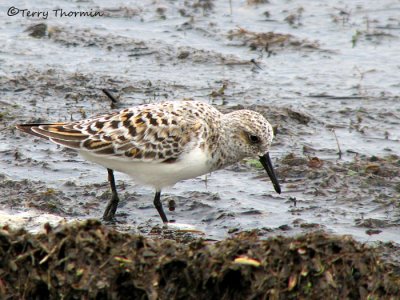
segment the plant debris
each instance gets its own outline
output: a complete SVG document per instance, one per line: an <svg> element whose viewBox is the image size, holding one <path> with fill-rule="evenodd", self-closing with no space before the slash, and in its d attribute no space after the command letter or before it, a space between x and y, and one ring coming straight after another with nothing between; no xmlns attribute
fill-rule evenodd
<svg viewBox="0 0 400 300"><path fill-rule="evenodd" d="M216 243L211 243L198 239L186 244L170 240L150 239L141 236L117 232L93 220L53 228L47 224L44 233L35 235L22 230L13 230L5 226L0 231L0 299L74 299L78 298L115 299L129 298L144 299L294 299L302 298L318 299L323 295L329 299L372 299L386 297L394 297L400 293L400 269L393 264L383 262L375 250L348 237L331 236L322 232L293 237L276 237L266 240L260 240L256 231L240 233L233 237Z"/></svg>
<svg viewBox="0 0 400 300"><path fill-rule="evenodd" d="M316 42L311 42L305 39L301 40L297 38L290 34L285 34L270 32L261 33L250 31L246 29L240 27L229 31L228 36L229 40L237 40L241 41L244 45L248 46L253 50L260 49L264 49L268 52L272 50L275 50L283 48L308 49L319 49L319 44Z"/></svg>

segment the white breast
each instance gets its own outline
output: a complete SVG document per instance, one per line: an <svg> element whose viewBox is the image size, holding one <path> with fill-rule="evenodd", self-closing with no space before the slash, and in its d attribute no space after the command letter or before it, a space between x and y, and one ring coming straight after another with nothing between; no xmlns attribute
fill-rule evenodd
<svg viewBox="0 0 400 300"><path fill-rule="evenodd" d="M94 155L92 153L84 151L80 151L80 154L86 159L111 169L127 174L133 178L136 182L152 186L157 189L160 190L165 187L173 185L179 181L199 176L207 173L211 170L210 166L206 164L207 160L207 154L199 148L195 148L190 152L182 155L182 157L173 163L144 162L130 161L126 159L121 160L121 159L110 157Z"/></svg>

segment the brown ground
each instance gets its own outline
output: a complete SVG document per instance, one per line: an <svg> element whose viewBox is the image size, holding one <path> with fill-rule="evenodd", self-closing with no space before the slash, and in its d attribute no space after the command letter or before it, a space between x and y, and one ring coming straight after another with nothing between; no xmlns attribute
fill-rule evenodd
<svg viewBox="0 0 400 300"><path fill-rule="evenodd" d="M199 239L186 243L165 239L149 239L142 236L121 233L102 225L97 221L89 221L55 228L45 225L46 233L35 235L22 230L15 231L3 226L0 232L0 299L119 299L215 299L321 299L321 295L328 299L396 299L400 292L400 267L382 261L376 250L347 237L332 236L322 233L307 234L296 237L274 237L267 240L259 240L257 231L241 233L232 238L215 243Z"/></svg>

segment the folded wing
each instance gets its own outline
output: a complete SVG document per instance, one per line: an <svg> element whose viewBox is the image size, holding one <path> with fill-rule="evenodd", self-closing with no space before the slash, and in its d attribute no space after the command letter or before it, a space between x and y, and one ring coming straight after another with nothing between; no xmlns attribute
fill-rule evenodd
<svg viewBox="0 0 400 300"><path fill-rule="evenodd" d="M195 132L202 129L201 123L186 117L173 114L173 109L155 110L150 108L146 109L138 109L132 108L116 113L99 116L93 118L75 122L44 124L26 124L16 125L19 130L46 139L63 146L81 151L86 151L99 156L110 156L124 160L139 160L144 161L148 160L168 163L177 160L182 153L190 150L191 141L199 134Z"/></svg>

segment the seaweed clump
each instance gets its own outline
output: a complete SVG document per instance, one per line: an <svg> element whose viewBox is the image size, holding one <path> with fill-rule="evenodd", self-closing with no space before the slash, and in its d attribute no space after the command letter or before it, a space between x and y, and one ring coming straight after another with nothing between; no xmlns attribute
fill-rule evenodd
<svg viewBox="0 0 400 300"><path fill-rule="evenodd" d="M247 46L252 50L263 49L267 52L271 52L273 50L279 50L287 48L294 49L305 49L318 50L320 45L316 42L311 42L305 39L301 40L290 34L284 34L272 32L255 32L239 27L228 32L228 39L233 40L241 41L243 45Z"/></svg>
<svg viewBox="0 0 400 300"><path fill-rule="evenodd" d="M277 299L320 299L323 294L326 299L368 299L394 298L400 294L400 271L394 265L382 262L376 251L347 237L332 236L324 233L315 233L294 237L277 237L260 241L256 231L240 234L232 238L215 243L197 240L187 244L178 243L172 240L158 240L115 231L96 221L89 221L53 228L47 225L45 233L35 235L22 230L13 230L4 226L0 232L0 299L74 299L78 298L93 299Z"/></svg>

